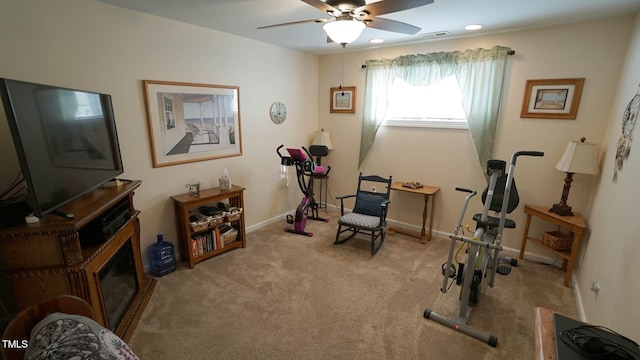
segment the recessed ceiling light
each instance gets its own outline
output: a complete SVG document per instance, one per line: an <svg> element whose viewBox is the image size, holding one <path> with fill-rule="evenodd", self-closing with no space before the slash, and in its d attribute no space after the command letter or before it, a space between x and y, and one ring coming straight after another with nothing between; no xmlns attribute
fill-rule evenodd
<svg viewBox="0 0 640 360"><path fill-rule="evenodd" d="M479 24L471 24L473 25L469 25L465 26L465 30L467 30L472 31L481 29L483 26Z"/></svg>
<svg viewBox="0 0 640 360"><path fill-rule="evenodd" d="M371 38L370 43L376 44L384 42L384 40L382 39L372 39Z"/></svg>

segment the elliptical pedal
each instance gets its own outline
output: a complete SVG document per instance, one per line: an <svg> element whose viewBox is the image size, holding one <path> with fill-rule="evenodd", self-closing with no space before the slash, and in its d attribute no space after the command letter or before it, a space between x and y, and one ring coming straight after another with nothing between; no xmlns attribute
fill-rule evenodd
<svg viewBox="0 0 640 360"><path fill-rule="evenodd" d="M496 274L497 273L501 275L505 275L505 276L510 274L512 267L517 267L517 261L516 259L506 258L499 258L498 263L496 270Z"/></svg>

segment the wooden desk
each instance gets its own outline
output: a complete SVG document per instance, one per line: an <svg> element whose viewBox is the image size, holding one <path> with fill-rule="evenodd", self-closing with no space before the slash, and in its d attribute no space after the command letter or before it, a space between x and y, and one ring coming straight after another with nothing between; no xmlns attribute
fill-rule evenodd
<svg viewBox="0 0 640 360"><path fill-rule="evenodd" d="M572 272L579 249L582 235L587 226L585 221L581 214L576 212L573 216L561 216L555 213L548 211L549 207L529 205L525 205L525 212L527 216L519 257L519 259L523 259L527 240L545 248L563 258L563 262L562 269L566 272L563 284L568 287ZM529 229L532 216L536 216L544 221L566 228L574 234L571 249L567 250L556 250L544 245L541 239L529 237Z"/></svg>
<svg viewBox="0 0 640 360"><path fill-rule="evenodd" d="M393 235L397 232L400 233L418 238L421 238L420 243L424 244L432 239L432 232L434 208L434 194L439 191L439 187L430 186L424 185L422 188L414 189L402 186L403 182L394 182L391 186L392 191L393 190L401 191L418 194L422 194L424 198L423 220L421 232L419 233L397 227L389 227L389 234ZM430 196L432 198L431 203L431 207L428 236L426 236L426 221L428 213L428 205Z"/></svg>

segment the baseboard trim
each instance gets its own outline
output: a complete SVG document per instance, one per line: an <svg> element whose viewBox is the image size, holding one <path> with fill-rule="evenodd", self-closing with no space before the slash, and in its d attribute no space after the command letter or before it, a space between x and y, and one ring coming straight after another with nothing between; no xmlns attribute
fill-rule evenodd
<svg viewBox="0 0 640 360"><path fill-rule="evenodd" d="M580 289L576 275L573 272L571 279L572 288L573 288L576 301L576 306L578 313L579 319L584 322L588 324L588 321L584 307L584 305Z"/></svg>
<svg viewBox="0 0 640 360"><path fill-rule="evenodd" d="M286 216L290 212L287 212L247 227L245 232L249 233L268 225L285 220ZM528 252L525 252L525 258L529 261L539 262L549 264L553 264L556 260L553 258L544 256ZM399 226L414 231L419 232L421 231L421 227L392 219L387 219L390 226ZM518 258L520 250L504 246L502 252L508 256L515 258ZM433 237L448 240L450 233L433 229L432 232ZM352 209L344 209L350 212ZM331 207L338 209L339 208L329 205Z"/></svg>
<svg viewBox="0 0 640 360"><path fill-rule="evenodd" d="M246 233L250 233L268 225L281 221L286 219L286 215L289 213L285 213L257 223L246 227L245 229Z"/></svg>
<svg viewBox="0 0 640 360"><path fill-rule="evenodd" d="M525 251L525 259L529 261L538 262L549 264L553 264L556 260L553 258L528 252ZM422 228L415 225L391 219L387 219L389 224L402 227L413 231L420 232ZM508 247L503 247L502 253L510 257L517 259L519 256L520 249L516 249ZM447 240L450 234L449 232L445 232L433 229L432 234L434 238L438 237Z"/></svg>

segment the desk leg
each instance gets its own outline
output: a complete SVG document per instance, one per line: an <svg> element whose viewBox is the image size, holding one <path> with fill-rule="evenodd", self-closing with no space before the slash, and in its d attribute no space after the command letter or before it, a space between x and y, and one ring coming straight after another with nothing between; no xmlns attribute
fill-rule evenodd
<svg viewBox="0 0 640 360"><path fill-rule="evenodd" d="M425 202L423 212L423 219L422 228L420 233L395 226L389 227L388 232L389 235L392 235L396 233L400 233L414 237L419 238L421 244L425 244L431 240L432 234L432 229L434 209L434 199L431 200L431 209L429 229L428 237L426 231L426 221L428 213L428 207L429 197L434 195L429 195L425 194Z"/></svg>
<svg viewBox="0 0 640 360"><path fill-rule="evenodd" d="M424 194L424 200L425 202L423 212L423 224L421 232L421 237L420 243L425 244L432 239L433 213L434 215L434 199L431 200L431 210L429 224L429 233L427 238L426 235L426 221L428 213L428 207L429 199L430 195Z"/></svg>
<svg viewBox="0 0 640 360"><path fill-rule="evenodd" d="M571 252L571 254L567 264L566 259L563 263L563 267L566 267L565 271L565 277L563 283L565 287L569 287L572 272L579 249L581 240L582 233L574 233L574 237Z"/></svg>
<svg viewBox="0 0 640 360"><path fill-rule="evenodd" d="M528 237L529 228L532 215L531 214L527 214L527 219L525 225L523 237L522 241L521 246L519 257L520 260L524 259L524 255L526 244Z"/></svg>

